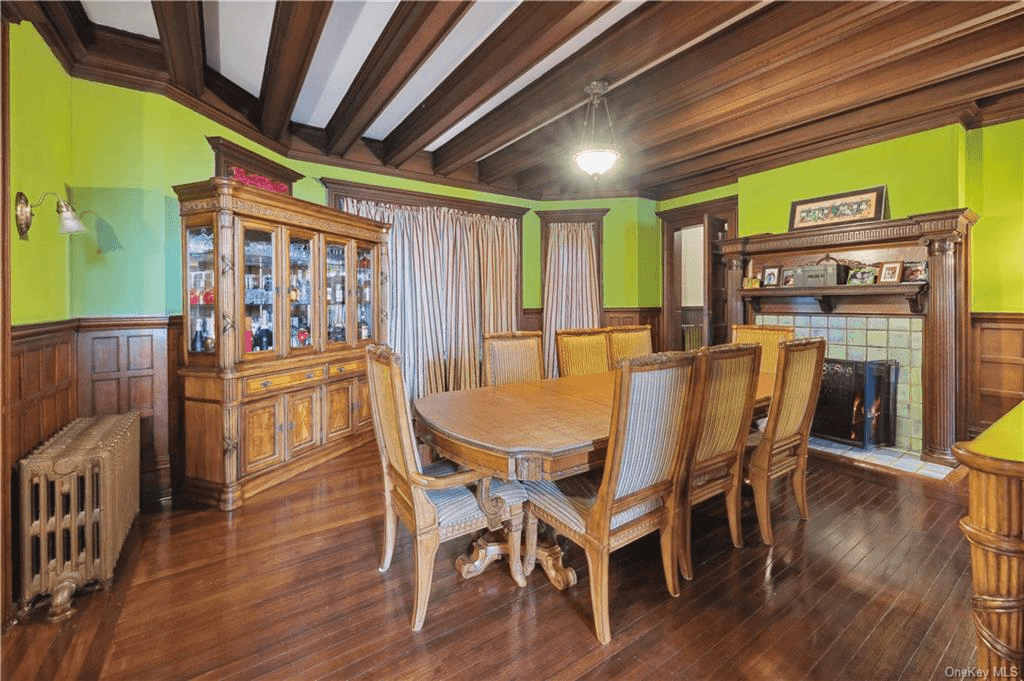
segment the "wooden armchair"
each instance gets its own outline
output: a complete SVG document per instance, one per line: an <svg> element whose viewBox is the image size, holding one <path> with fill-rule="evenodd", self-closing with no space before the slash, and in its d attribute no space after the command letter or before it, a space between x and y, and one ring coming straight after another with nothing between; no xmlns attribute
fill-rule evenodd
<svg viewBox="0 0 1024 681"><path fill-rule="evenodd" d="M663 570L669 592L676 597L679 593L674 541L681 465L690 432L698 375L696 353L672 352L625 361L616 371L612 416L606 461L600 483L593 476L577 476L555 481L524 481L529 500L526 513L541 519L585 550L589 569L591 599L597 638L605 645L611 640L608 610L608 577L609 553L654 531L660 531ZM537 527L528 520L527 527Z"/></svg>
<svg viewBox="0 0 1024 681"><path fill-rule="evenodd" d="M621 359L641 357L652 353L651 330L650 325L634 325L631 326L608 327L608 340L609 366L614 367L616 362Z"/></svg>
<svg viewBox="0 0 1024 681"><path fill-rule="evenodd" d="M753 489L760 531L763 542L770 546L773 542L770 511L770 487L772 479L792 473L793 488L800 517L806 520L809 516L806 494L806 469L809 432L819 393L826 342L821 338L788 341L780 344L778 368L772 402L765 430L749 436L747 446L750 456L747 471L747 477Z"/></svg>
<svg viewBox="0 0 1024 681"><path fill-rule="evenodd" d="M607 330L603 328L592 328L590 329L561 329L555 331L559 374L563 376L569 376L601 373L610 371L607 335Z"/></svg>
<svg viewBox="0 0 1024 681"><path fill-rule="evenodd" d="M544 370L541 331L517 331L515 332L488 334L484 335L483 346L484 357L483 366L483 385L487 386L540 380L544 378Z"/></svg>
<svg viewBox="0 0 1024 681"><path fill-rule="evenodd" d="M697 420L692 445L686 455L683 467L678 549L680 570L687 580L693 577L690 530L692 506L718 494L725 494L731 539L735 547L742 547L740 507L743 478L743 457L756 392L760 361L761 347L755 344L716 346L699 350L701 357L702 389L695 411Z"/></svg>
<svg viewBox="0 0 1024 681"><path fill-rule="evenodd" d="M401 519L413 537L415 549L415 588L413 600L412 628L415 632L422 627L429 598L436 551L441 542L487 528L489 523L473 492L466 486L480 480L482 476L474 471L457 472L449 462L437 462L424 470L416 450L410 411L402 377L400 357L385 346L371 345L367 347L367 369L372 417L383 470L385 509L385 535L379 571L384 572L389 568L395 547L397 520ZM505 502L501 518L509 523L510 561L513 577L521 585L525 584L519 552L525 496L525 490L517 483L495 483L490 488L491 497L502 497Z"/></svg>
<svg viewBox="0 0 1024 681"><path fill-rule="evenodd" d="M733 324L732 329L732 343L758 343L762 347L760 371L775 374L778 362L778 344L783 341L795 339L795 328L786 326L758 325L741 325Z"/></svg>

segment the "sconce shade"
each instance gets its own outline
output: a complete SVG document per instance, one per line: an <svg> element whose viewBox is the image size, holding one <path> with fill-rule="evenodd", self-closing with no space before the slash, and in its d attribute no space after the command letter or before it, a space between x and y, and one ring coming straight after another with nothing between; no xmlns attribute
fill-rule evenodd
<svg viewBox="0 0 1024 681"><path fill-rule="evenodd" d="M33 213L32 208L40 206L47 196L54 196L56 200L56 209L60 222L59 233L64 234L84 233L87 229L70 204L53 192L47 192L34 204L30 205L25 194L19 190L16 194L15 207L15 219L20 238L28 241L28 232L32 223Z"/></svg>
<svg viewBox="0 0 1024 681"><path fill-rule="evenodd" d="M608 84L604 81L593 81L584 89L589 98L586 107L583 129L579 145L573 157L579 168L596 180L603 174L609 171L621 157L610 115L604 95L608 89ZM599 130L598 121L598 110L603 103L605 113L606 125Z"/></svg>
<svg viewBox="0 0 1024 681"><path fill-rule="evenodd" d="M59 234L69 234L85 232L87 229L75 212L68 203L58 198L57 203L57 210L60 220Z"/></svg>

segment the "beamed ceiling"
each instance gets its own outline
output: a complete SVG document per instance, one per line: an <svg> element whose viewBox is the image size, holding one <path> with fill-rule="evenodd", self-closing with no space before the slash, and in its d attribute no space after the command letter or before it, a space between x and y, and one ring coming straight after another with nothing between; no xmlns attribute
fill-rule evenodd
<svg viewBox="0 0 1024 681"><path fill-rule="evenodd" d="M70 75L166 95L288 157L536 198L636 195L660 199L734 182L739 176L955 122L971 127L1024 117L1024 2L797 2L271 2L4 2L3 13L11 21L32 21ZM580 134L584 85L598 79L611 83L607 102L626 157L619 168L595 183L573 168L569 152Z"/></svg>

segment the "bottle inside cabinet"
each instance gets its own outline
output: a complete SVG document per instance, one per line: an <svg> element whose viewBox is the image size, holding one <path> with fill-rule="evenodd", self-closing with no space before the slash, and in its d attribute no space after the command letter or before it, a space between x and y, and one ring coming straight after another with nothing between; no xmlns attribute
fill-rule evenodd
<svg viewBox="0 0 1024 681"><path fill-rule="evenodd" d="M326 277L325 294L327 306L327 333L329 342L338 342L343 343L347 341L346 322L346 249L344 245L328 243L326 250Z"/></svg>
<svg viewBox="0 0 1024 681"><path fill-rule="evenodd" d="M373 274L373 250L360 247L357 251L357 326L358 340L365 340L373 338L374 334L373 323L373 292L372 288Z"/></svg>
<svg viewBox="0 0 1024 681"><path fill-rule="evenodd" d="M244 233L243 249L245 262L244 273L244 299L246 323L245 352L274 351L275 306L274 251L274 233L248 229Z"/></svg>
<svg viewBox="0 0 1024 681"><path fill-rule="evenodd" d="M216 348L215 329L216 284L214 275L215 263L213 234L209 228L188 229L186 246L187 254L186 258L187 278L189 289L188 294L189 350L195 353L214 352Z"/></svg>
<svg viewBox="0 0 1024 681"><path fill-rule="evenodd" d="M312 242L310 238L291 237L289 241L289 289L288 293L290 348L306 347L312 345L311 325L311 280Z"/></svg>

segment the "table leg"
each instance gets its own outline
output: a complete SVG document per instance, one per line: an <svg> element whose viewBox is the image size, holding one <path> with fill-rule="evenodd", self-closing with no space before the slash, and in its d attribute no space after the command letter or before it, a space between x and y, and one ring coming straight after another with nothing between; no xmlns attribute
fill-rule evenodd
<svg viewBox="0 0 1024 681"><path fill-rule="evenodd" d="M537 545L537 519L531 516L528 521L527 533L527 545L524 569L527 575L531 573L535 562L539 562L549 580L556 589L563 590L577 583L577 577L574 569L563 565L563 553L560 546L557 542L557 537L552 530L550 541L542 545ZM532 522L533 528L529 527ZM525 570L526 566L530 570Z"/></svg>

